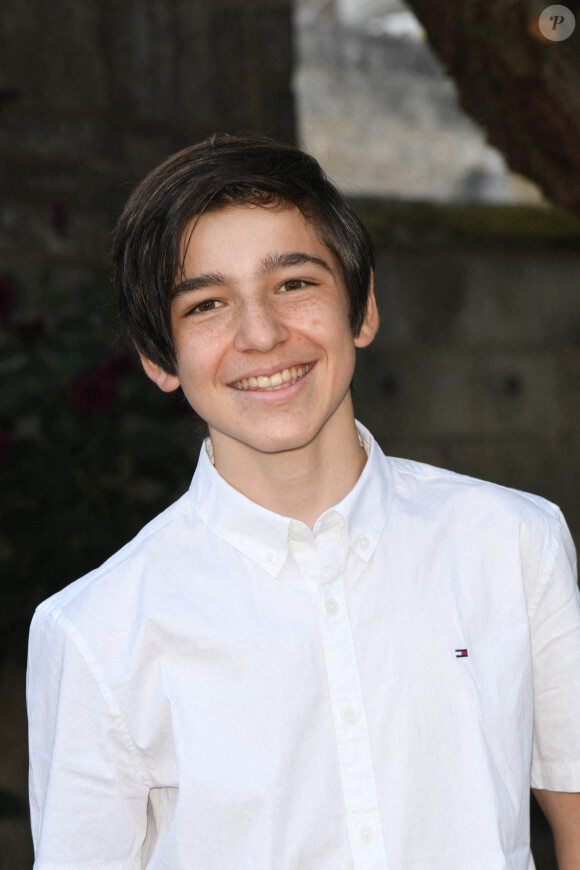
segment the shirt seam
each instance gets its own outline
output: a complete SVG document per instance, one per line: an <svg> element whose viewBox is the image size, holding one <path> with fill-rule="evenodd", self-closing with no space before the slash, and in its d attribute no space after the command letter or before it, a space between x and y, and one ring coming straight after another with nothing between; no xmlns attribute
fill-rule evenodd
<svg viewBox="0 0 580 870"><path fill-rule="evenodd" d="M95 681L109 711L118 727L128 751L135 761L144 784L147 788L151 788L151 781L145 765L120 707L114 698L113 692L104 678L97 663L86 642L78 630L60 610L60 612L48 614L56 625L59 625L72 643L85 663Z"/></svg>
<svg viewBox="0 0 580 870"><path fill-rule="evenodd" d="M535 593L528 602L528 613L530 622L533 620L543 591L553 577L555 572L558 561L558 556L563 545L562 524L562 513L558 508L558 514L555 519L557 523L557 534L554 534L548 526L548 533L551 539L551 543L550 552L546 561L546 567L541 577L538 581L535 587Z"/></svg>
<svg viewBox="0 0 580 870"><path fill-rule="evenodd" d="M542 515L552 521L559 521L562 512L557 505L545 498L528 492L482 479L418 461L396 457L388 456L387 459L392 465L393 472L415 478L420 477L425 479L442 478L453 478L455 483L462 483L466 486L472 486L488 488L513 494L522 498L528 503L540 511Z"/></svg>

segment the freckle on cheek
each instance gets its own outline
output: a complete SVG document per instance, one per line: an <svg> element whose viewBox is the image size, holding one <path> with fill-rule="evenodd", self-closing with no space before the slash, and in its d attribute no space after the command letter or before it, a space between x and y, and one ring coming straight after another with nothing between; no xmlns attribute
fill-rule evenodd
<svg viewBox="0 0 580 870"><path fill-rule="evenodd" d="M311 325L325 324L330 316L334 316L336 312L325 306L322 310L319 303L314 301L305 302L298 310L296 318L297 322L305 322Z"/></svg>

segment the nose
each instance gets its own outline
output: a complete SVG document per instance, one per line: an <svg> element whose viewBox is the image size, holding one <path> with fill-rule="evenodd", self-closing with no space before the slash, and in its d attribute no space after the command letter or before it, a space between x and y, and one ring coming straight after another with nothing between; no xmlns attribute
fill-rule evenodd
<svg viewBox="0 0 580 870"><path fill-rule="evenodd" d="M286 340L289 336L289 332L275 308L265 300L246 301L246 302L238 314L238 319L234 344L236 349L241 352L251 350L266 352L274 348L277 344Z"/></svg>

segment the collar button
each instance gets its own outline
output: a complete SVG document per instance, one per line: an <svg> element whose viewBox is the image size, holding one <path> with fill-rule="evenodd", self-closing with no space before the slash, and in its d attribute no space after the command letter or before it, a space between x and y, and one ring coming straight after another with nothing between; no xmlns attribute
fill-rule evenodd
<svg viewBox="0 0 580 870"><path fill-rule="evenodd" d="M365 535L364 534L358 537L358 544L361 549L366 550L370 546L370 542L369 538Z"/></svg>

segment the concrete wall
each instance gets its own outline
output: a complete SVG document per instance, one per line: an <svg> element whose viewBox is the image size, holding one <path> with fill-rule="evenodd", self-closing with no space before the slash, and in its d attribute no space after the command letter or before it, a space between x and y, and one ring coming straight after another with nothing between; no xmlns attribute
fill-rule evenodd
<svg viewBox="0 0 580 870"><path fill-rule="evenodd" d="M562 506L578 544L580 540L580 436L580 294L577 287L580 270L580 226L571 219L545 209L395 207L377 204L358 209L374 232L380 253L377 265L377 294L383 325L374 344L359 354L359 366L355 381L355 399L362 421L367 421L387 452L420 460L543 495Z"/></svg>
<svg viewBox="0 0 580 870"><path fill-rule="evenodd" d="M290 140L294 137L294 105L289 83L292 64L291 0L57 0L52 2L5 0L0 6L0 257L3 268L16 268L33 282L39 267L58 264L69 270L71 286L79 277L70 271L105 262L111 223L133 184L168 154L213 132L246 130L271 131Z"/></svg>

